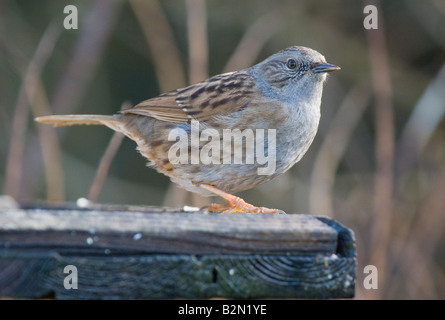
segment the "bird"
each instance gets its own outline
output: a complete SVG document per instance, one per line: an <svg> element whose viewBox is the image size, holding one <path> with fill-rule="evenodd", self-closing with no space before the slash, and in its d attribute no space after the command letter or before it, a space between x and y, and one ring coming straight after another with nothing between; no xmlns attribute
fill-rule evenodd
<svg viewBox="0 0 445 320"><path fill-rule="evenodd" d="M338 66L328 63L323 55L311 48L300 46L291 46L272 55L261 62L242 70L216 75L195 84L167 92L112 115L53 115L36 117L35 121L55 126L86 125L104 125L123 134L136 142L138 151L148 160L148 165L167 176L175 183L189 191L205 196L217 195L226 200L227 204L211 204L207 210L228 213L240 212L251 213L282 213L281 210L255 206L234 195L234 193L252 188L271 180L287 171L304 156L315 138L319 126L322 92L328 73L339 70Z"/></svg>

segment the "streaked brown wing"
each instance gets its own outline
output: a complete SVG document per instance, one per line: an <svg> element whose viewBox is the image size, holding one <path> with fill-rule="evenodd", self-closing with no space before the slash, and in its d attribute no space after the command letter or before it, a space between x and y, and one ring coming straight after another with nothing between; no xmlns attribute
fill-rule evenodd
<svg viewBox="0 0 445 320"><path fill-rule="evenodd" d="M134 107L130 109L122 110L121 113L124 114L133 114L155 118L159 120L171 122L180 123L187 122L187 114L180 108L176 102L177 93L178 89L170 92L166 93L154 98L146 100L140 103Z"/></svg>
<svg viewBox="0 0 445 320"><path fill-rule="evenodd" d="M204 120L216 115L233 112L241 109L248 105L258 93L253 80L249 73L245 71L239 71L215 76L201 82L182 89L177 89L159 96L142 102L133 108L122 111L125 114L134 114L152 117L159 120L180 123L184 123L191 119Z"/></svg>

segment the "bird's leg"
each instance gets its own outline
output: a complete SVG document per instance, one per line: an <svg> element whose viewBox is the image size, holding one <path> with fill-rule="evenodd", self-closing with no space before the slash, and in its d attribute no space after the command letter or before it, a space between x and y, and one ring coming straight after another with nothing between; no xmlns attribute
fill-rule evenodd
<svg viewBox="0 0 445 320"><path fill-rule="evenodd" d="M209 191L221 197L228 202L226 205L218 204L211 204L208 209L208 211L216 211L226 213L234 213L238 212L249 213L283 213L283 211L276 209L271 209L263 207L257 207L250 204L246 202L242 199L238 197L223 191L213 186L206 184L201 184L200 187Z"/></svg>

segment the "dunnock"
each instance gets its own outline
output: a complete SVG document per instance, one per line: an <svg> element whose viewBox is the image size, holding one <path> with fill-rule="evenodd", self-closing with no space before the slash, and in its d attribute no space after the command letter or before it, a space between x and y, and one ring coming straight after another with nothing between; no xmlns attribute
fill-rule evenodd
<svg viewBox="0 0 445 320"><path fill-rule="evenodd" d="M61 126L78 124L95 125L105 125L116 131L121 132L137 143L139 151L149 160L149 164L187 190L208 196L216 193L227 201L227 205L212 204L208 211L276 213L280 210L252 206L232 194L264 183L285 172L301 159L311 144L317 132L320 116L320 107L323 87L327 73L341 68L327 63L324 56L314 50L304 47L293 46L276 53L258 64L244 70L217 75L188 87L171 91L154 98L144 101L132 108L111 116L101 115L54 115L35 118L39 122ZM267 156L272 163L260 162ZM177 154L182 152L182 161L178 161ZM232 151L231 140L237 140ZM237 148L243 152L242 156L237 155ZM232 134L227 141L224 134Z"/></svg>

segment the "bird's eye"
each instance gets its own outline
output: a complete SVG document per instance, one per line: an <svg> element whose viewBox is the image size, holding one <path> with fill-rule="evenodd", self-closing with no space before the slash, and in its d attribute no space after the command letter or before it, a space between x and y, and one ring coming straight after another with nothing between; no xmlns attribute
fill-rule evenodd
<svg viewBox="0 0 445 320"><path fill-rule="evenodd" d="M287 67L290 69L295 69L297 66L297 62L293 59L289 59L287 62Z"/></svg>

